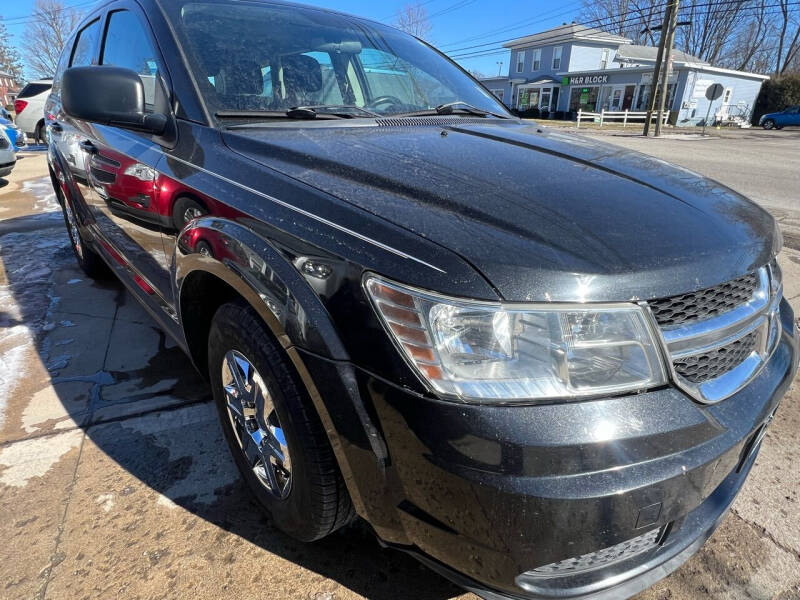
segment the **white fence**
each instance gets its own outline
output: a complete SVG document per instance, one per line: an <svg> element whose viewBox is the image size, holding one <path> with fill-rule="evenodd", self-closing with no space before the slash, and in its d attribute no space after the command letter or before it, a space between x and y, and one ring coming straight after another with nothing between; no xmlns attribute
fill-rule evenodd
<svg viewBox="0 0 800 600"><path fill-rule="evenodd" d="M644 123L647 116L647 112L619 111L605 111L604 109L599 112L590 112L579 109L577 116L577 122L576 127L579 128L582 121L599 122L600 127L609 122L618 122L622 120L623 127L626 127L629 122L639 122ZM663 123L666 124L669 117L669 111L665 111L663 117ZM657 120L657 112L654 111L651 117L651 121Z"/></svg>

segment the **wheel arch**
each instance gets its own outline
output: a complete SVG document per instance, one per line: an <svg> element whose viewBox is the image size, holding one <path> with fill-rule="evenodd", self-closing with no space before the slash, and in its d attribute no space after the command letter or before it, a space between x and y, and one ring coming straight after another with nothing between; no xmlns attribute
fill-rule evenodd
<svg viewBox="0 0 800 600"><path fill-rule="evenodd" d="M317 294L289 261L267 240L246 227L227 219L209 216L195 219L179 233L174 255L174 286L182 328L188 345L197 349L199 339L194 331L207 332L209 326L202 319L213 317L208 312L231 298L237 297L247 302L260 316L280 345L285 349L296 346L334 360L350 360L332 320ZM194 251L199 241L205 241L213 248L211 257ZM203 359L202 350L192 352L192 359ZM204 363L196 361L196 366L203 372Z"/></svg>
<svg viewBox="0 0 800 600"><path fill-rule="evenodd" d="M217 309L226 302L237 301L245 302L256 312L285 352L311 399L330 441L357 512L364 514L364 503L340 437L341 420L346 413L361 422L364 443L381 461L386 455L385 446L352 384L348 386L350 393L325 400L298 347L340 364L349 359L330 316L316 293L290 262L268 241L247 228L230 220L213 217L203 217L193 221L179 234L173 261L175 291L180 322L189 354L198 370L208 377L207 343L211 320ZM216 253L225 248L226 256L206 256L192 251L198 240L211 240ZM284 290L287 294L283 306L287 312L276 311L276 290ZM265 281L264 270L269 270L270 278ZM350 405L349 410L343 411L341 403ZM329 411L328 402L337 403ZM332 412L336 412L335 424Z"/></svg>

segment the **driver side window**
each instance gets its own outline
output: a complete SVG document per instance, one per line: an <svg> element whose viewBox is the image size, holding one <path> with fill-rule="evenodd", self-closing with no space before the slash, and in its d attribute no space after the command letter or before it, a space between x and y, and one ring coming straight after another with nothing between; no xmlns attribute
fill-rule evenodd
<svg viewBox="0 0 800 600"><path fill-rule="evenodd" d="M455 96L435 79L423 71L412 66L395 56L375 48L363 48L357 59L361 62L372 100L382 96L390 96L398 99L408 105L426 108L457 100Z"/></svg>

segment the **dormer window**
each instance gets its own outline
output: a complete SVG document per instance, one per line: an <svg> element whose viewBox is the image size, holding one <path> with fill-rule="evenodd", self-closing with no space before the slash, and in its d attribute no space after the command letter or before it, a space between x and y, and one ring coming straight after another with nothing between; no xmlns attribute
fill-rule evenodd
<svg viewBox="0 0 800 600"><path fill-rule="evenodd" d="M556 46L553 48L553 52L552 69L555 71L560 69L561 67L562 50L562 46Z"/></svg>
<svg viewBox="0 0 800 600"><path fill-rule="evenodd" d="M535 72L539 71L541 68L541 48L533 49L532 66L532 71Z"/></svg>
<svg viewBox="0 0 800 600"><path fill-rule="evenodd" d="M521 74L524 70L524 61L525 51L519 51L517 54L517 63L516 72Z"/></svg>

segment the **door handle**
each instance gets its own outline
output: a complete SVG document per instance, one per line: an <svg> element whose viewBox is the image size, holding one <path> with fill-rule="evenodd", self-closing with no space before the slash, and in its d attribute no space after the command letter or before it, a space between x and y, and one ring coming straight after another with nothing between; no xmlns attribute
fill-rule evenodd
<svg viewBox="0 0 800 600"><path fill-rule="evenodd" d="M98 154L98 148L90 141L87 140L79 143L79 147L85 152L91 155Z"/></svg>
<svg viewBox="0 0 800 600"><path fill-rule="evenodd" d="M56 121L53 121L49 124L53 132L59 133L63 132L63 128L61 124Z"/></svg>

